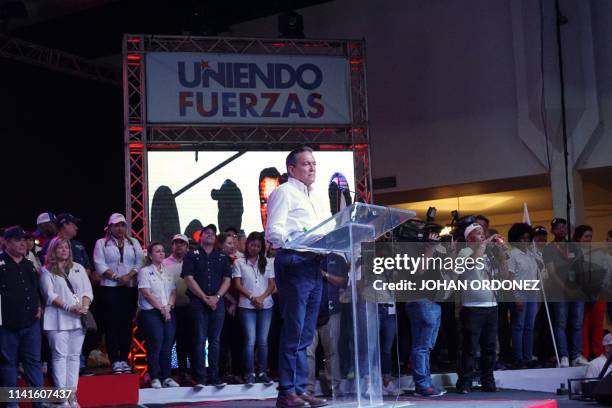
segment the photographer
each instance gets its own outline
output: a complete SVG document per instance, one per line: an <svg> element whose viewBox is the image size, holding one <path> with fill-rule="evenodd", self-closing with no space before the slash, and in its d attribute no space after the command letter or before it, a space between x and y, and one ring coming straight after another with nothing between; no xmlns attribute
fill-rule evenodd
<svg viewBox="0 0 612 408"><path fill-rule="evenodd" d="M493 371L496 357L496 338L498 326L497 296L495 292L484 287L479 290L465 289L461 294L462 309L460 315L462 326L462 348L456 388L458 393L465 394L470 392L474 372L475 356L480 346L480 369L481 391L486 392L497 392ZM461 278L467 282L474 281L484 281L507 276L507 263L505 253L501 253L496 261L491 251L487 251L487 244L494 243L505 251L509 250L498 234L485 239L485 232L481 225L474 223L466 228L464 234L467 246L458 253L457 258L469 258L482 261L482 266L467 267Z"/></svg>

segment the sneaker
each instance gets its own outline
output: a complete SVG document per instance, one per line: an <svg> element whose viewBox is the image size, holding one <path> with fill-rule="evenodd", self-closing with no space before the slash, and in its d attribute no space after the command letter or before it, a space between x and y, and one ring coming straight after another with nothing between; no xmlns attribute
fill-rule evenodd
<svg viewBox="0 0 612 408"><path fill-rule="evenodd" d="M123 372L123 368L122 363L123 362L117 361L113 363L112 364L112 372L115 374L120 374Z"/></svg>
<svg viewBox="0 0 612 408"><path fill-rule="evenodd" d="M151 388L156 389L161 389L162 387L162 385L159 379L153 379L151 382Z"/></svg>
<svg viewBox="0 0 612 408"><path fill-rule="evenodd" d="M68 400L70 408L81 408L81 407L76 398L77 397L73 395L73 397Z"/></svg>
<svg viewBox="0 0 612 408"><path fill-rule="evenodd" d="M122 372L125 373L131 373L132 371L132 369L128 363L124 361L121 362Z"/></svg>
<svg viewBox="0 0 612 408"><path fill-rule="evenodd" d="M561 368L565 368L569 367L569 361L568 357L564 356L562 356L560 362L560 366Z"/></svg>
<svg viewBox="0 0 612 408"><path fill-rule="evenodd" d="M180 387L180 386L174 379L169 377L170 378L166 378L163 382L163 387L165 388L176 387Z"/></svg>
<svg viewBox="0 0 612 408"><path fill-rule="evenodd" d="M228 383L221 381L223 380L217 379L215 380L211 380L209 384L218 388L222 388L226 386L227 384Z"/></svg>
<svg viewBox="0 0 612 408"><path fill-rule="evenodd" d="M248 374L246 378L246 382L245 382L247 386L250 386L254 385L255 381L256 378L254 373L250 373L252 374Z"/></svg>
<svg viewBox="0 0 612 408"><path fill-rule="evenodd" d="M383 382L383 396L390 396L397 395L399 394L399 390L396 386L393 381L388 381L387 385L385 386Z"/></svg>
<svg viewBox="0 0 612 408"><path fill-rule="evenodd" d="M438 397L444 395L444 393L438 389L434 387L427 387L429 388L419 389L415 390L414 394L415 396L424 397Z"/></svg>
<svg viewBox="0 0 612 408"><path fill-rule="evenodd" d="M201 382L197 382L193 387L195 391L200 391L205 388L205 385Z"/></svg>
<svg viewBox="0 0 612 408"><path fill-rule="evenodd" d="M447 394L447 390L446 389L442 387L438 387L434 385L433 387L437 390L443 395Z"/></svg>
<svg viewBox="0 0 612 408"><path fill-rule="evenodd" d="M583 356L582 355L578 355L577 357L572 360L572 366L587 366L589 363L587 359Z"/></svg>
<svg viewBox="0 0 612 408"><path fill-rule="evenodd" d="M265 385L270 385L274 383L274 381L264 372L265 373L260 373L258 377L258 382L262 383Z"/></svg>

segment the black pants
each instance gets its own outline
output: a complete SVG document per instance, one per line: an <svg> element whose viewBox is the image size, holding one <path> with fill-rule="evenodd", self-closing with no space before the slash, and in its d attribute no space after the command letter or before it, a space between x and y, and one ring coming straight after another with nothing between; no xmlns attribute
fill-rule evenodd
<svg viewBox="0 0 612 408"><path fill-rule="evenodd" d="M107 352L111 363L118 361L125 361L127 362L132 340L133 320L135 315L138 297L138 289L125 287L108 287L102 286L100 289L100 307L103 311L103 323L105 331Z"/></svg>
<svg viewBox="0 0 612 408"><path fill-rule="evenodd" d="M221 336L221 344L220 359L219 376L222 378L229 374L235 376L242 376L243 370L244 336L242 332L242 327L238 315L232 316L226 313Z"/></svg>
<svg viewBox="0 0 612 408"><path fill-rule="evenodd" d="M498 339L500 346L499 356L501 361L508 363L512 361L512 349L511 345L512 333L510 320L511 308L512 302L498 302Z"/></svg>
<svg viewBox="0 0 612 408"><path fill-rule="evenodd" d="M193 367L193 359L191 355L193 350L193 345L194 333L192 315L189 305L179 306L175 308L176 318L176 348L178 363L178 367L181 372L187 373L187 361L190 360L190 366Z"/></svg>
<svg viewBox="0 0 612 408"><path fill-rule="evenodd" d="M482 386L495 385L493 371L496 359L496 338L498 330L498 306L492 307L463 307L460 315L462 326L462 347L458 377L457 387L470 388L474 374L475 358L478 347L480 347L480 378Z"/></svg>

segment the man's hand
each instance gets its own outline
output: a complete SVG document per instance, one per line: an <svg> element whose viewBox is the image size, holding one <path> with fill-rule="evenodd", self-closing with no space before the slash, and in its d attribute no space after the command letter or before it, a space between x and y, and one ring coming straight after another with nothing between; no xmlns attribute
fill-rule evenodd
<svg viewBox="0 0 612 408"><path fill-rule="evenodd" d="M126 286L130 283L132 279L129 274L128 274L118 277L117 281L118 281L120 285Z"/></svg>
<svg viewBox="0 0 612 408"><path fill-rule="evenodd" d="M43 312L43 308L40 306L37 307L37 312L35 316L37 319L41 319L42 317Z"/></svg>
<svg viewBox="0 0 612 408"><path fill-rule="evenodd" d="M204 301L212 310L216 310L218 300L220 300L215 296L204 296Z"/></svg>

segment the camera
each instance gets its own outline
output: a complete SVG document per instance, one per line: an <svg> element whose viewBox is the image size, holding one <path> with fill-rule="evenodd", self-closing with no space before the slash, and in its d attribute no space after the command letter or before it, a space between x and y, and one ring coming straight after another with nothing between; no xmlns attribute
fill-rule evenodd
<svg viewBox="0 0 612 408"><path fill-rule="evenodd" d="M443 229L442 225L437 224L433 222L436 215L436 207L429 207L426 217L426 222L414 219L407 221L397 227L393 231L393 236L396 241L401 242L439 242L440 238L432 240L429 238L432 233L439 234Z"/></svg>

